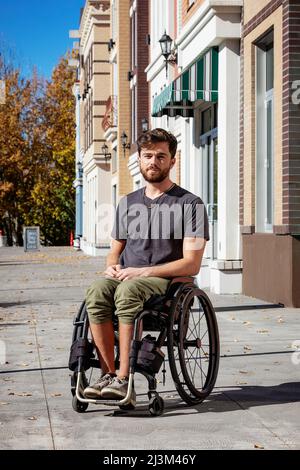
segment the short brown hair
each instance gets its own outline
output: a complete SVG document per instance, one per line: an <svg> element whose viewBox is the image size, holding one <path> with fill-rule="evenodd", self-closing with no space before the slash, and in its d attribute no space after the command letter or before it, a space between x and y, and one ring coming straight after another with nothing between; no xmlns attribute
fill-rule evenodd
<svg viewBox="0 0 300 470"><path fill-rule="evenodd" d="M176 154L177 146L177 141L176 137L172 134L161 128L155 128L157 129L150 130L140 135L137 141L138 152L140 156L141 148L146 148L150 146L155 143L162 142L168 142L169 146L169 150L172 158L174 158Z"/></svg>

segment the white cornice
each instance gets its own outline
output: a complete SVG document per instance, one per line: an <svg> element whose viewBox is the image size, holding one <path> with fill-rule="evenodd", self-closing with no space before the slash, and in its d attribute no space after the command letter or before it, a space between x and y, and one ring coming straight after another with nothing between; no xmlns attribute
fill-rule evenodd
<svg viewBox="0 0 300 470"><path fill-rule="evenodd" d="M180 46L180 48L184 48L188 42L190 42L215 14L222 12L236 11L240 11L240 9L243 5L243 0L206 0L203 4L195 13L187 23L182 29L179 35L175 41L176 45Z"/></svg>
<svg viewBox="0 0 300 470"><path fill-rule="evenodd" d="M110 14L110 9L104 10L103 6L103 2L99 1L99 9L95 8L88 0L85 5L84 10L82 14L80 25L80 30L79 28L81 40L80 42L81 50L82 52L86 46L87 39L94 24L107 23L111 23L107 20L100 20L95 18L94 16L97 16Z"/></svg>

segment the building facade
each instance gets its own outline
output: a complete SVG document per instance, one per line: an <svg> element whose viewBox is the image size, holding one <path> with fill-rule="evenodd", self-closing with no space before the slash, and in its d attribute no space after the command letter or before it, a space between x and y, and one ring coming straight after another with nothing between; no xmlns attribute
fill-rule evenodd
<svg viewBox="0 0 300 470"><path fill-rule="evenodd" d="M79 155L78 159L82 167L83 177L83 204L82 236L80 242L80 246L86 253L94 255L106 252L110 242L109 232L102 229L101 220L104 207L108 207L111 203L110 182L110 160L102 149L106 141L102 127L102 122L105 112L107 97L110 92L110 74L109 55L107 46L110 35L110 1L86 0L83 10L82 8L79 32L80 46L80 61L78 74L79 82L79 93L77 97L79 101L79 126L80 130Z"/></svg>
<svg viewBox="0 0 300 470"><path fill-rule="evenodd" d="M151 4L151 45L150 62L146 70L150 89L152 120L152 127L163 127L173 132L178 140L178 168L180 185L203 198L208 211L211 238L206 248L199 278L199 284L217 293L232 293L241 292L242 284L242 268L239 226L239 112L241 15L242 1L223 1L199 0L191 2L178 0L157 2L153 0ZM173 40L173 55L177 61L167 65L167 77L164 59L161 53L159 41L165 31Z"/></svg>
<svg viewBox="0 0 300 470"><path fill-rule="evenodd" d="M132 190L132 183L128 165L129 154L131 145L131 100L128 76L130 69L131 54L130 49L130 18L129 14L130 6L130 0L111 0L110 4L111 14L111 20L110 37L108 43L110 68L111 74L110 91L107 95L106 108L104 117L102 121L102 126L107 144L111 146L111 178L109 184L109 191L112 203L115 209L120 198L128 193Z"/></svg>
<svg viewBox="0 0 300 470"><path fill-rule="evenodd" d="M174 133L178 141L176 164L171 173L171 180L201 197L207 207L210 229L210 240L207 244L198 280L200 285L216 293L240 293L293 306L300 306L300 144L298 134L300 119L299 43L300 5L296 0L114 0L108 2L87 0L80 24L80 45L83 65L80 69L80 97L85 96L79 106L81 137L79 158L83 163L83 247L86 252L96 254L99 247L109 247L109 231L106 239L97 243L97 205L101 202L112 203L115 209L120 198L146 184L139 170L136 140L140 133L148 128L162 127ZM172 46L164 58L161 47L167 37ZM101 151L103 144L107 144L108 158ZM90 119L88 98L94 108ZM88 129L91 118L94 124Z"/></svg>
<svg viewBox="0 0 300 470"><path fill-rule="evenodd" d="M300 2L295 0L251 1L245 0L243 9L241 82L240 143L240 217L244 266L243 275L243 292L248 295L291 306L300 307L300 142L299 137L300 115L300 40L299 36L300 18Z"/></svg>

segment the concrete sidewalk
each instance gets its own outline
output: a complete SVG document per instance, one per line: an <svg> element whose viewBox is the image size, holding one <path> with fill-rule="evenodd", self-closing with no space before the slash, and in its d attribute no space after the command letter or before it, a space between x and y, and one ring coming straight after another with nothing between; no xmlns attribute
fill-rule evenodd
<svg viewBox="0 0 300 470"><path fill-rule="evenodd" d="M209 294L217 312L221 342L221 359L217 384L209 399L199 406L187 407L177 395L169 373L165 387L160 383L159 388L165 401L165 413L160 417L149 417L145 378L138 375L136 385L138 403L135 411L127 413L115 409L90 405L86 413L78 414L72 410L70 388L70 372L67 365L73 327L72 320L84 296L85 289L104 268L104 258L92 258L68 248L44 248L38 253L26 253L20 248L0 248L0 355L1 363L0 430L0 449L7 449L261 449L300 449L300 351L295 353L296 341L300 347L300 309L268 307L266 302L243 296L218 296Z"/></svg>

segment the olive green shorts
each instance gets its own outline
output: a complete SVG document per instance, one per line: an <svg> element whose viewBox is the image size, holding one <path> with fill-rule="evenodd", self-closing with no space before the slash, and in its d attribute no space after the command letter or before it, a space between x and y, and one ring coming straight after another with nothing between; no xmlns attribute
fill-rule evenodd
<svg viewBox="0 0 300 470"><path fill-rule="evenodd" d="M105 323L111 320L114 312L117 314L120 323L133 324L135 315L142 310L144 303L154 294L158 294L162 295L166 293L170 280L159 277L139 277L124 281L113 278L102 277L97 280L87 289L86 298L86 306L90 322L97 324Z"/></svg>

